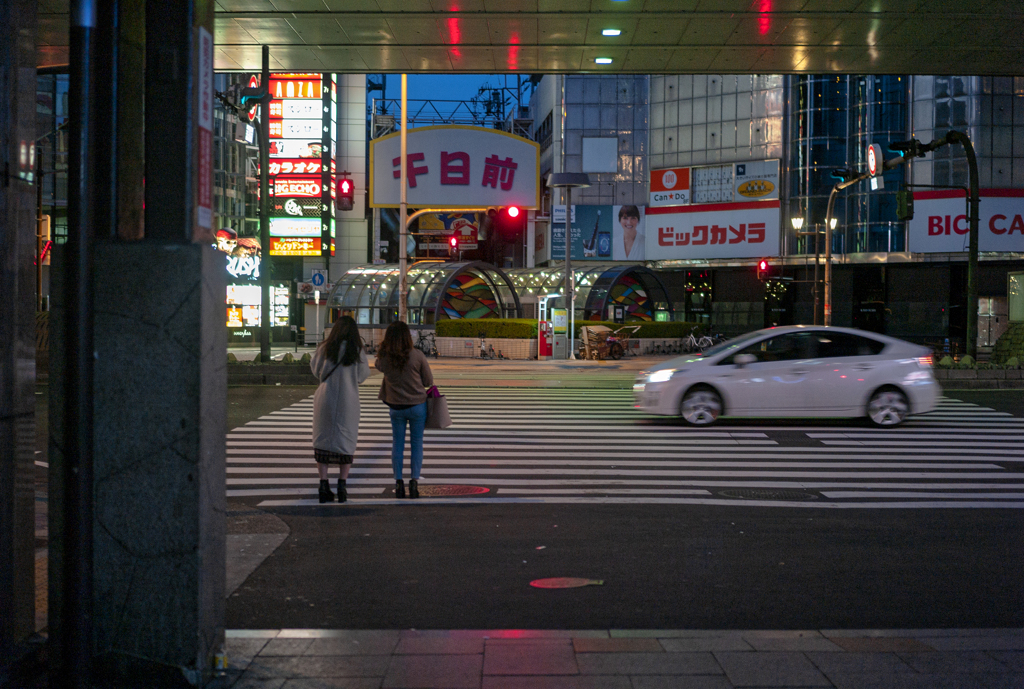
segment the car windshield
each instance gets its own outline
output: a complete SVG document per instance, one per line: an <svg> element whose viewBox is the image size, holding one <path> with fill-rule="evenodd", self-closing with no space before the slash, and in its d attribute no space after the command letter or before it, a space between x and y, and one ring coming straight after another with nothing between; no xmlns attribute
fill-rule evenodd
<svg viewBox="0 0 1024 689"><path fill-rule="evenodd" d="M729 350L742 346L754 339L763 335L764 331L757 331L748 333L715 345L703 351L701 358L706 358L714 356L723 352Z"/></svg>

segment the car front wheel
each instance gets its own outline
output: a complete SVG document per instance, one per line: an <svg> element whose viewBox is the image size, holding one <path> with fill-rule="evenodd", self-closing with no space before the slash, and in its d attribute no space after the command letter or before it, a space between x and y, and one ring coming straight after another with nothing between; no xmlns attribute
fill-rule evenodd
<svg viewBox="0 0 1024 689"><path fill-rule="evenodd" d="M870 399L867 406L867 417L875 426L884 427L892 427L901 424L905 419L909 411L909 404L905 394L893 388L885 388L875 392Z"/></svg>
<svg viewBox="0 0 1024 689"><path fill-rule="evenodd" d="M684 421L693 426L707 426L713 424L722 412L722 401L717 392L708 387L691 388L684 395L680 407L680 413Z"/></svg>

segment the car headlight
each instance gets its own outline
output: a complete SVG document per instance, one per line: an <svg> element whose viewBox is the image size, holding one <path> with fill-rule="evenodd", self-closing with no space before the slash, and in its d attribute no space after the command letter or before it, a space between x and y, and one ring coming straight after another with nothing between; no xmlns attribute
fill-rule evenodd
<svg viewBox="0 0 1024 689"><path fill-rule="evenodd" d="M676 369L664 369L655 371L647 376L647 382L654 383L666 382L666 381L670 380L676 371Z"/></svg>

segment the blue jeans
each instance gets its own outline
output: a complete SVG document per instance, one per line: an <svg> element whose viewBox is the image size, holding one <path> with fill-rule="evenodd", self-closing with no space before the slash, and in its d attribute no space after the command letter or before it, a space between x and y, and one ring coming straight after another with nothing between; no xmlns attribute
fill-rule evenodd
<svg viewBox="0 0 1024 689"><path fill-rule="evenodd" d="M409 426L411 451L411 478L418 480L420 476L423 459L423 445L424 429L427 413L427 402L400 410L390 409L390 416L393 442L392 447L392 462L395 479L400 480L402 476L406 429L407 421Z"/></svg>

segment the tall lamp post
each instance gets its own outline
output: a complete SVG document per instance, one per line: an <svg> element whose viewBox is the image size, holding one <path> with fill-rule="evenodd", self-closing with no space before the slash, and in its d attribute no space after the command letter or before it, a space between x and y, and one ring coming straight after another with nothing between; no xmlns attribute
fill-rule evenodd
<svg viewBox="0 0 1024 689"><path fill-rule="evenodd" d="M571 264L571 223L572 213L571 192L572 188L584 188L592 185L586 173L560 172L550 174L548 180L548 186L554 188L564 188L566 197L565 234L565 301L567 309L568 331L568 350L567 359L575 359L573 348L574 328L574 288Z"/></svg>

